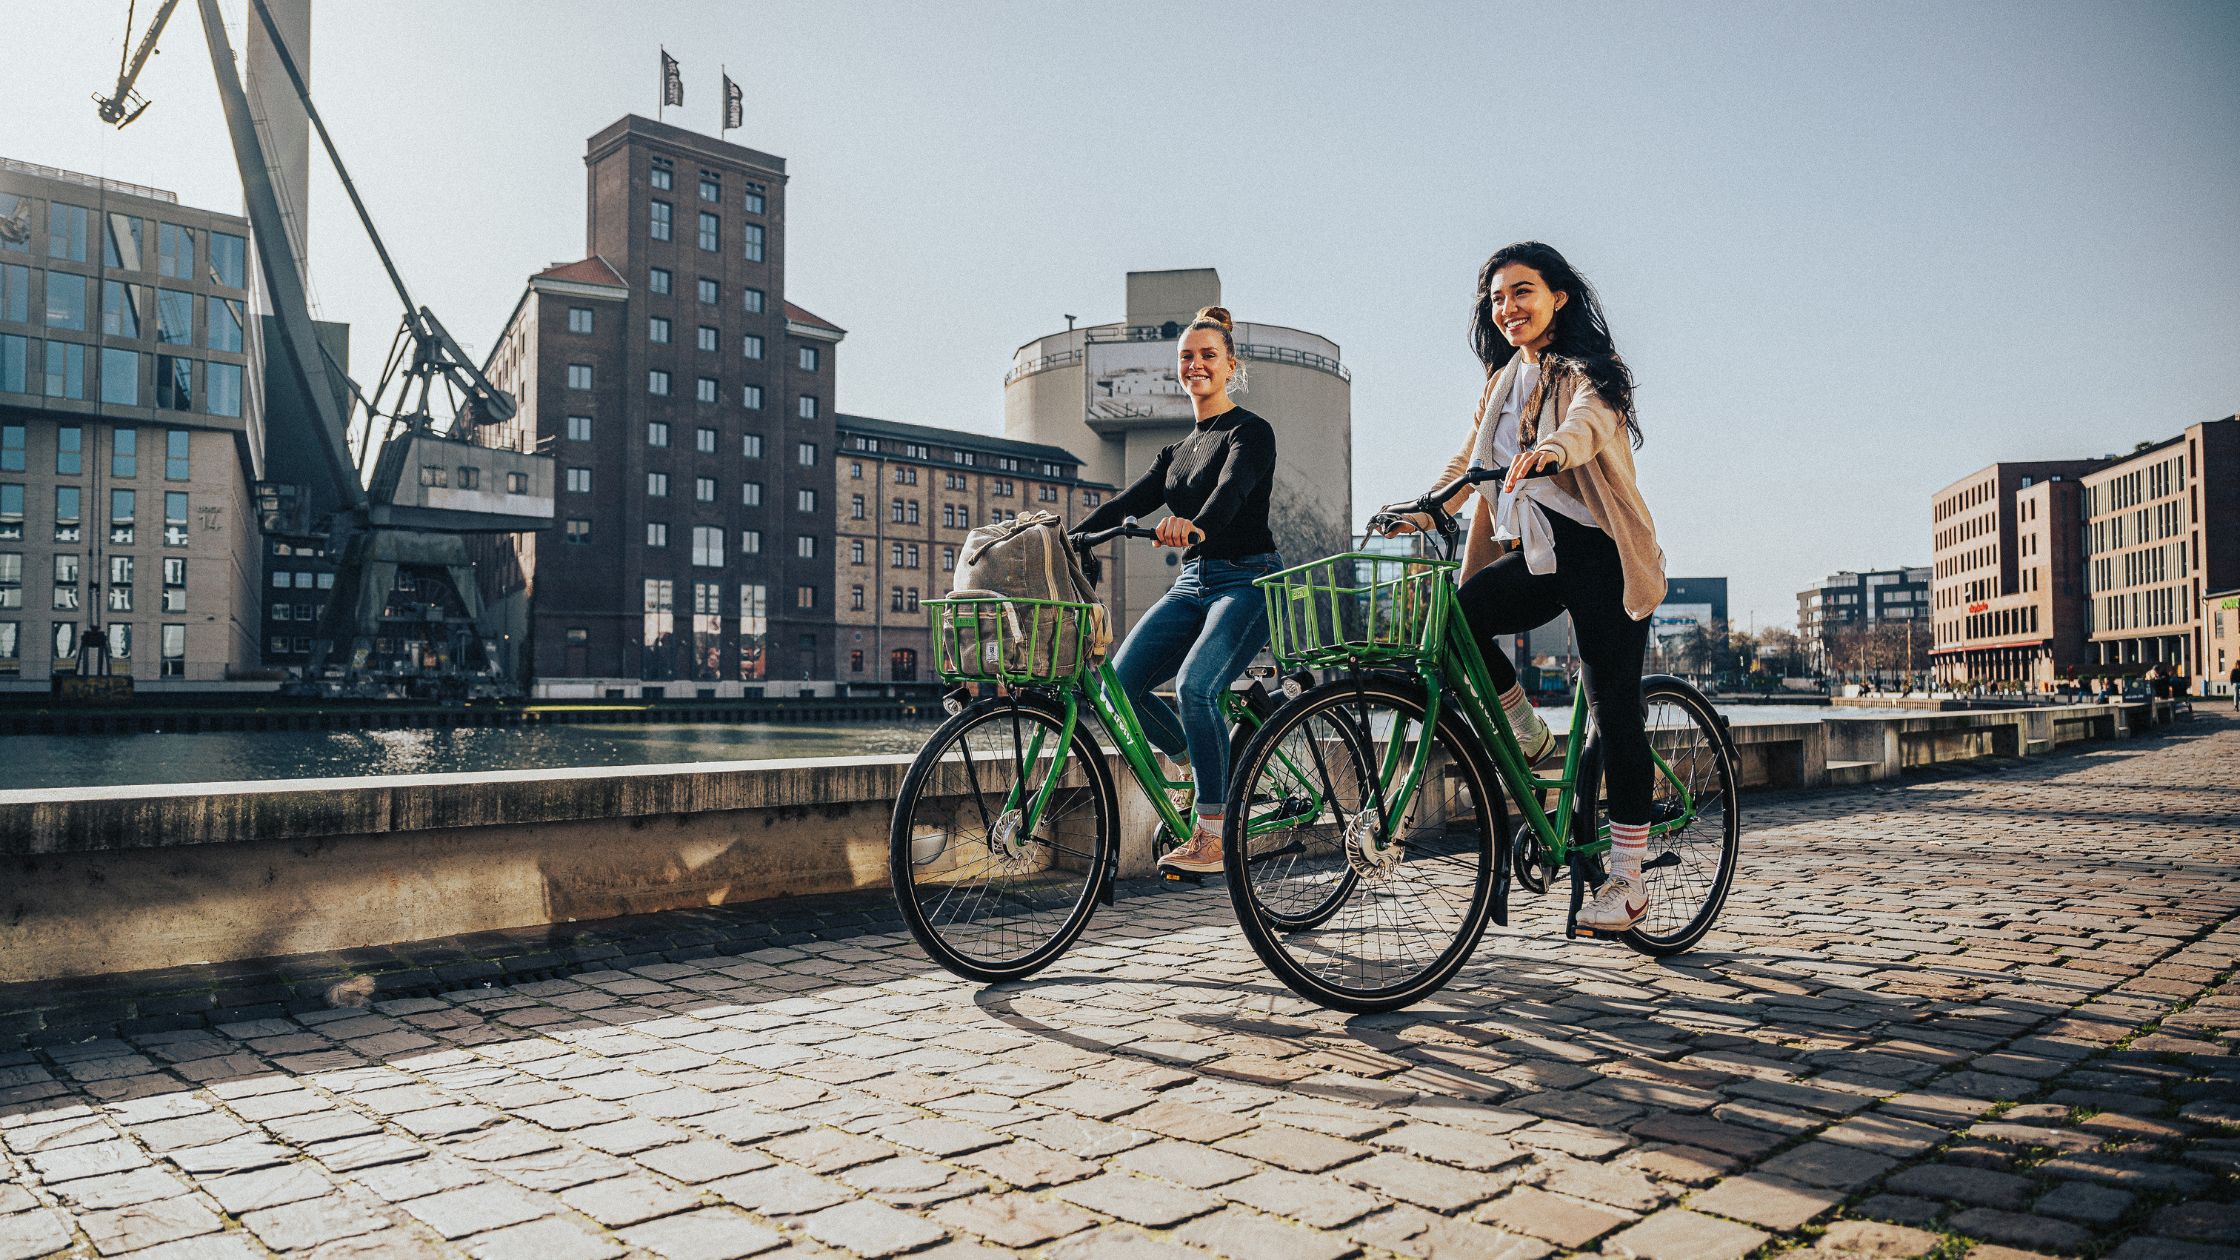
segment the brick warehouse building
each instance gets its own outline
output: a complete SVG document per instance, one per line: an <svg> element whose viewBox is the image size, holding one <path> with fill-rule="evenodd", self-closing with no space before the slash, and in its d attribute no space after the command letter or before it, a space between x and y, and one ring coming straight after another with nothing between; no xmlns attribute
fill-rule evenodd
<svg viewBox="0 0 2240 1260"><path fill-rule="evenodd" d="M933 681L929 627L921 600L948 593L967 530L1041 509L1075 522L1097 506L1114 488L1080 477L1080 458L1061 448L948 429L843 414L837 419L835 592L838 624L837 678L848 687L888 687Z"/></svg>
<svg viewBox="0 0 2240 1260"><path fill-rule="evenodd" d="M553 526L530 535L490 541L481 557L483 595L500 618L508 668L543 696L668 696L829 693L835 673L833 563L834 352L844 331L784 300L785 160L639 116L626 116L588 140L587 258L540 271L529 282L484 370L522 403L516 421L489 433L495 443L531 442L556 456L561 471Z"/></svg>

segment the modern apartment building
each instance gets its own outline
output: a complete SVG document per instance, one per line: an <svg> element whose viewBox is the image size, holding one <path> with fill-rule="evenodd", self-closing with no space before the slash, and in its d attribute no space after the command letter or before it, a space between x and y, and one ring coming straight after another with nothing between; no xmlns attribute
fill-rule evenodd
<svg viewBox="0 0 2240 1260"><path fill-rule="evenodd" d="M1798 594L1798 630L1814 670L1825 671L1830 665L1830 647L1845 630L1895 623L1908 626L1929 619L1931 569L1925 566L1868 571L1841 571Z"/></svg>
<svg viewBox="0 0 2240 1260"><path fill-rule="evenodd" d="M627 116L589 138L586 258L537 272L517 305L484 370L521 402L517 421L487 433L491 442L551 451L562 471L552 527L491 545L482 565L483 595L502 615L511 668L542 696L718 696L828 693L834 688L833 494L835 351L845 332L784 298L785 159L636 116Z"/></svg>
<svg viewBox="0 0 2240 1260"><path fill-rule="evenodd" d="M1995 463L1941 489L1932 498L1933 541L1930 610L1935 681L1946 688L1988 685L2045 690L2086 661L2080 537L2077 525L2083 477L2101 465L2097 459Z"/></svg>
<svg viewBox="0 0 2240 1260"><path fill-rule="evenodd" d="M1218 272L1207 268L1127 273L1125 320L1047 333L1019 347L1004 381L1006 436L1079 453L1087 477L1124 487L1149 468L1157 451L1190 433L1192 408L1174 373L1180 331L1199 308L1223 303ZM1351 377L1336 343L1311 332L1258 320L1259 312L1240 308L1232 335L1247 380L1235 400L1270 419L1280 437L1271 506L1271 528L1288 561L1295 564L1346 549L1354 524L1352 508ZM1116 627L1122 631L1170 585L1176 556L1122 552L1111 579Z"/></svg>
<svg viewBox="0 0 2240 1260"><path fill-rule="evenodd" d="M962 431L842 414L835 422L836 601L838 678L845 687L932 682L928 622L920 601L948 593L968 529L1040 510L1067 522L1078 521L1113 491L1109 484L1082 479L1080 459L1065 449Z"/></svg>
<svg viewBox="0 0 2240 1260"><path fill-rule="evenodd" d="M2102 673L2142 673L2157 666L2192 687L2216 666L2209 652L2209 593L2240 587L2240 416L2188 426L2178 435L2106 463L2083 477L2081 512L2091 666Z"/></svg>
<svg viewBox="0 0 2240 1260"><path fill-rule="evenodd" d="M2240 588L2209 592L2207 599L2207 630L2204 653L2205 672L2203 694L2231 696L2236 689L2232 671L2240 665Z"/></svg>
<svg viewBox="0 0 2240 1260"><path fill-rule="evenodd" d="M248 223L240 217L182 206L172 192L0 158L0 690L45 690L51 678L78 673L82 645L107 656L108 669L151 691L213 684L258 664L260 537L252 499L264 448L257 327L246 315L251 264Z"/></svg>

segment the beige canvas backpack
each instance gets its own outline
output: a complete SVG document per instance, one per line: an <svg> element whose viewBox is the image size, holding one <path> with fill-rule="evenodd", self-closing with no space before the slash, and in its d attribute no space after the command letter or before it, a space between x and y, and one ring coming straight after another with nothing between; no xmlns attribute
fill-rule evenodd
<svg viewBox="0 0 2240 1260"><path fill-rule="evenodd" d="M1066 535L1062 521L1050 512L1036 511L969 531L952 584L951 597L1050 600L1088 605L1084 610L1007 603L1001 611L1001 633L985 642L979 668L1046 678L1062 677L1101 661L1112 643L1109 617Z"/></svg>

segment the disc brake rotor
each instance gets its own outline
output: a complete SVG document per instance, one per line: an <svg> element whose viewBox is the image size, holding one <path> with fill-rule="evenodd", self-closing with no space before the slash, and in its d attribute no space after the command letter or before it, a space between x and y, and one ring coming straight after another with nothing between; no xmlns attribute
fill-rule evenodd
<svg viewBox="0 0 2240 1260"><path fill-rule="evenodd" d="M1380 846L1378 821L1373 810L1364 808L1346 822L1344 847L1348 863L1358 876L1366 880L1379 880L1390 875L1400 862L1403 847L1396 841L1388 841Z"/></svg>

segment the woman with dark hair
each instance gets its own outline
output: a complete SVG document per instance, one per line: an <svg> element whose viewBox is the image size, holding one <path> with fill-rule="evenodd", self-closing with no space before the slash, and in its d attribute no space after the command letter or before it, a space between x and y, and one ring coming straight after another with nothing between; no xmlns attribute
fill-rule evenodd
<svg viewBox="0 0 2240 1260"><path fill-rule="evenodd" d="M1559 751L1558 741L1532 707L1499 640L1570 613L1602 749L1612 841L1608 880L1579 914L1578 925L1607 933L1631 928L1648 907L1641 869L1650 818L1653 767L1639 694L1650 616L1665 594L1664 558L1636 482L1632 450L1641 443L1630 372L1617 353L1594 291L1553 247L1524 241L1496 251L1479 273L1469 339L1488 376L1469 435L1438 481L1441 485L1472 466L1509 469L1496 494L1465 488L1444 505L1452 513L1474 492L1458 598L1523 752L1535 762Z"/></svg>
<svg viewBox="0 0 2240 1260"><path fill-rule="evenodd" d="M1229 394L1244 381L1227 309L1207 306L1184 328L1178 345L1177 377L1193 408L1194 431L1160 451L1141 478L1074 527L1079 533L1100 530L1163 507L1171 514L1154 526L1162 547L1189 547L1174 584L1142 617L1113 657L1113 668L1152 743L1172 757L1188 756L1193 775L1197 818L1192 839L1161 857L1160 866L1199 874L1221 871L1230 735L1218 699L1268 641L1265 599L1253 582L1282 568L1268 518L1276 451L1269 421L1236 404ZM1171 706L1151 688L1174 679L1178 705Z"/></svg>

